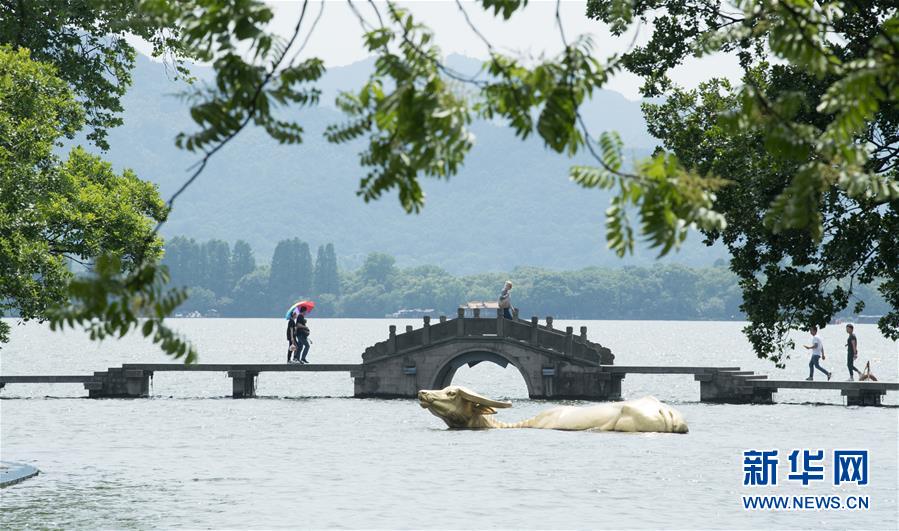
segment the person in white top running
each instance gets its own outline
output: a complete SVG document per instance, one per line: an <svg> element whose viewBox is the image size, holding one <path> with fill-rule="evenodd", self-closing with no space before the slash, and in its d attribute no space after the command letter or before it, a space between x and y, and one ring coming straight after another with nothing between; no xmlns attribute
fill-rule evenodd
<svg viewBox="0 0 899 531"><path fill-rule="evenodd" d="M830 380L833 374L821 367L818 360L826 360L823 344L822 340L817 335L818 329L815 325L809 329L812 336L812 345L804 345L804 348L812 350L811 357L809 364L810 372L809 377L805 380L809 381L813 381L814 368L816 368L827 375L827 379Z"/></svg>

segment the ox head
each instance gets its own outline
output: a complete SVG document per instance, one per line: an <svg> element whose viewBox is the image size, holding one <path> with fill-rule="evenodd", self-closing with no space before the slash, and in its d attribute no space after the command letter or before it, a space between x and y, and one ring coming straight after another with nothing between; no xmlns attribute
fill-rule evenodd
<svg viewBox="0 0 899 531"><path fill-rule="evenodd" d="M440 418L451 428L485 428L492 426L483 415L490 415L496 412L494 408L509 408L513 404L486 398L464 387L456 386L449 386L441 390L425 390L419 391L418 396L422 408L427 408L431 413Z"/></svg>

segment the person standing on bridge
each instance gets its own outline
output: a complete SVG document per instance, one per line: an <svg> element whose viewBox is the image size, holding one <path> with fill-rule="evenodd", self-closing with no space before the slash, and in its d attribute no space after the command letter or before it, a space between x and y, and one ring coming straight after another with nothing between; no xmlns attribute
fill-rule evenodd
<svg viewBox="0 0 899 531"><path fill-rule="evenodd" d="M822 340L817 336L818 328L815 326L811 326L810 331L812 338L812 345L804 345L804 348L812 350L811 359L809 363L810 374L806 381L813 381L814 368L816 368L827 375L827 379L830 380L832 376L832 372L829 372L820 366L819 359L826 359Z"/></svg>
<svg viewBox="0 0 899 531"><path fill-rule="evenodd" d="M512 288L512 282L508 280L505 283L498 300L498 305L503 311L504 318L509 319L513 319L510 292Z"/></svg>
<svg viewBox="0 0 899 531"><path fill-rule="evenodd" d="M289 343L287 355L287 363L291 363L291 358L293 354L297 349L295 338L295 319L292 313L288 321L287 330L286 334L288 343Z"/></svg>
<svg viewBox="0 0 899 531"><path fill-rule="evenodd" d="M846 332L849 334L847 340L847 365L849 372L849 381L854 381L854 372L858 372L861 377L862 373L854 365L854 360L858 358L857 339L854 333L854 326L851 324L846 324Z"/></svg>
<svg viewBox="0 0 899 531"><path fill-rule="evenodd" d="M305 316L307 310L307 306L300 306L297 315L295 323L294 333L296 348L294 355L293 363L297 363L308 364L306 357L310 348L310 344L308 338L310 332Z"/></svg>

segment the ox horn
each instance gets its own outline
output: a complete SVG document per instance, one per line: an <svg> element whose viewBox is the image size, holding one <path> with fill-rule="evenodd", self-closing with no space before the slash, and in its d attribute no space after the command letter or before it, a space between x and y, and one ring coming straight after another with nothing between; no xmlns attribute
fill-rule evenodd
<svg viewBox="0 0 899 531"><path fill-rule="evenodd" d="M480 395L466 388L459 387L459 392L466 400L485 406L497 408L508 408L512 407L512 403L508 402L494 400Z"/></svg>

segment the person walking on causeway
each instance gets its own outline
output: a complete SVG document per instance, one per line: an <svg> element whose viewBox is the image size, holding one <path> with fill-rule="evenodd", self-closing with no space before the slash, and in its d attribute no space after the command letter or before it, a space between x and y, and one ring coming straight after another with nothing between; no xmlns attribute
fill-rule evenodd
<svg viewBox="0 0 899 531"><path fill-rule="evenodd" d="M854 373L858 373L861 378L862 372L854 366L854 362L858 357L858 352L857 339L854 333L854 325L850 324L846 324L846 331L848 335L847 342L847 366L849 373L849 381L854 381Z"/></svg>
<svg viewBox="0 0 899 531"><path fill-rule="evenodd" d="M305 315L308 309L304 306L300 306L296 319L294 329L294 339L296 346L296 350L294 354L293 363L299 363L308 364L306 357L310 348L310 344L308 338L310 332Z"/></svg>
<svg viewBox="0 0 899 531"><path fill-rule="evenodd" d="M827 380L830 380L832 376L832 372L829 372L820 365L819 360L825 360L826 358L822 340L817 336L818 328L815 326L811 326L810 331L812 338L812 345L805 345L803 347L812 351L809 366L809 377L805 380L809 381L813 381L814 369L816 368L827 375Z"/></svg>
<svg viewBox="0 0 899 531"><path fill-rule="evenodd" d="M291 363L291 357L297 349L295 338L295 319L292 313L288 321L286 336L288 343L287 359L287 363Z"/></svg>

